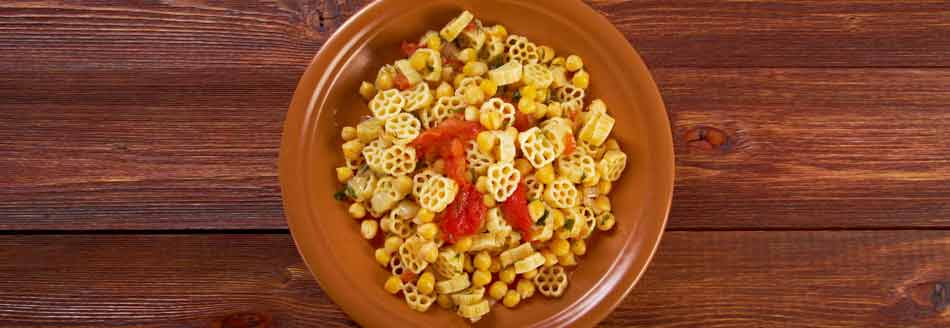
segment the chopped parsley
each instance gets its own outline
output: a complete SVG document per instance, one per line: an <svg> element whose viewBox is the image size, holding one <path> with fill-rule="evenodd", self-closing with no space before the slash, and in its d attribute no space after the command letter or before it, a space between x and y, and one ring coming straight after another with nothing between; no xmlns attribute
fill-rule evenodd
<svg viewBox="0 0 950 328"><path fill-rule="evenodd" d="M337 201L342 201L346 199L346 195L344 191L342 190L335 192L333 196Z"/></svg>
<svg viewBox="0 0 950 328"><path fill-rule="evenodd" d="M343 201L344 200L348 197L353 199L357 198L354 190L348 185L347 184L344 188L334 193L334 198L339 201Z"/></svg>
<svg viewBox="0 0 950 328"><path fill-rule="evenodd" d="M564 226L564 230L568 230L568 231L573 229L573 226L575 222L574 219L568 219L567 221L566 219Z"/></svg>
<svg viewBox="0 0 950 328"><path fill-rule="evenodd" d="M535 223L536 226L543 226L546 224L546 220L549 215L549 212L546 208L545 211L543 214Z"/></svg>
<svg viewBox="0 0 950 328"><path fill-rule="evenodd" d="M518 103L522 96L520 90L516 90L513 94L512 99L513 103Z"/></svg>

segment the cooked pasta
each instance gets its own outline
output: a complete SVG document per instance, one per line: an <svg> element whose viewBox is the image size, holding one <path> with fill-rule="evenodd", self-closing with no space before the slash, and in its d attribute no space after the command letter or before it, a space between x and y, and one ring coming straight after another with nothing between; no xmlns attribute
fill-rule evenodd
<svg viewBox="0 0 950 328"><path fill-rule="evenodd" d="M510 34L503 25L487 25L466 10L438 31L428 31L416 40L402 42L403 57L382 67L355 91L366 101L370 116L356 125L342 127L340 150L344 159L333 174L344 185L335 197L349 202L346 208L362 238L385 241L373 248L374 261L390 272L382 286L389 294L401 294L411 310L427 312L435 302L472 323L486 317L497 303L514 308L537 292L548 297L561 297L568 286L570 268L580 265L594 236L611 232L617 223L609 196L627 166L627 155L611 135L616 123L603 99L587 99L592 72L578 55L560 55L551 47L535 43L526 36Z"/></svg>

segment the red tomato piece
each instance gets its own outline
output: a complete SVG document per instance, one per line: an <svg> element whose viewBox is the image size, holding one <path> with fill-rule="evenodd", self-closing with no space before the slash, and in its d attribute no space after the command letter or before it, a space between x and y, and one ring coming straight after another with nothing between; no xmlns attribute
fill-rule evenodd
<svg viewBox="0 0 950 328"><path fill-rule="evenodd" d="M472 21L466 26L465 31L469 31L470 32L476 30L477 26L474 21Z"/></svg>
<svg viewBox="0 0 950 328"><path fill-rule="evenodd" d="M416 50L420 48L419 44L407 41L403 41L401 44L401 49L405 55L407 57L412 55Z"/></svg>
<svg viewBox="0 0 950 328"><path fill-rule="evenodd" d="M507 222L520 231L525 241L530 241L531 237L532 221L529 213L526 192L526 186L523 179L519 184L514 193L500 205L503 215Z"/></svg>
<svg viewBox="0 0 950 328"><path fill-rule="evenodd" d="M483 195L477 191L473 184L467 184L459 187L459 191L455 199L447 208L443 213L441 219L441 229L443 233L443 239L449 243L455 243L459 238L474 234L481 228L482 222L487 209L482 200Z"/></svg>
<svg viewBox="0 0 950 328"><path fill-rule="evenodd" d="M520 133L531 128L535 125L533 121L533 118L526 114L524 114L517 110L514 126Z"/></svg>
<svg viewBox="0 0 950 328"><path fill-rule="evenodd" d="M576 148L576 144L572 134L568 133L569 134L565 134L564 139L565 146L564 153L565 155L569 155L573 154Z"/></svg>
<svg viewBox="0 0 950 328"><path fill-rule="evenodd" d="M400 279L401 279L403 283L407 283L415 279L416 275L415 273L407 269L400 275Z"/></svg>
<svg viewBox="0 0 950 328"><path fill-rule="evenodd" d="M443 146L441 157L445 163L444 170L447 176L455 181L460 185L468 184L469 182L465 179L466 167L465 149L461 141L457 138L450 141L447 145Z"/></svg>
<svg viewBox="0 0 950 328"><path fill-rule="evenodd" d="M394 82L399 90L407 90L411 88L412 86L410 82L406 76L400 72L397 72L396 77L394 80Z"/></svg>
<svg viewBox="0 0 950 328"><path fill-rule="evenodd" d="M417 152L426 156L434 156L441 155L441 149L444 145L448 145L453 139L459 139L463 144L468 141L474 138L482 129L481 125L476 122L471 122L455 118L451 118L441 123L436 127L432 129L428 129L415 139L410 145L416 148Z"/></svg>

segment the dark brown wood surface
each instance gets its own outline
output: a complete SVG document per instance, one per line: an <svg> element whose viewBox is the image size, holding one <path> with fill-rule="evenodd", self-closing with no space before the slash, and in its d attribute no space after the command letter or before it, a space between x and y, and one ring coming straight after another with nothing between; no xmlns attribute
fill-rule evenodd
<svg viewBox="0 0 950 328"><path fill-rule="evenodd" d="M286 233L276 174L276 159L284 114L299 76L333 30L368 1L334 0L213 1L172 0L147 2L84 1L0 1L0 227L0 326L240 327L241 320L262 326L350 326L354 323L325 297L302 265ZM705 1L589 0L590 4L614 23L649 63L669 110L676 145L677 179L669 230L646 277L603 326L716 327L950 327L950 142L950 3L943 1ZM700 136L722 132L727 142L716 146Z"/></svg>

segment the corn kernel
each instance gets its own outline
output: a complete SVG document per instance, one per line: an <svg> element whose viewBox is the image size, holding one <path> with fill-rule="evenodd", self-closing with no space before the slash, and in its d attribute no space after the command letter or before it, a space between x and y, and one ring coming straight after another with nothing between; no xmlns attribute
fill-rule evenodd
<svg viewBox="0 0 950 328"><path fill-rule="evenodd" d="M434 275L430 272L425 272L417 279L417 287L420 293L428 295L434 290L435 279Z"/></svg>
<svg viewBox="0 0 950 328"><path fill-rule="evenodd" d="M508 34L507 30L504 26L500 25L496 25L489 29L489 34L496 37L496 38L503 39L507 38Z"/></svg>
<svg viewBox="0 0 950 328"><path fill-rule="evenodd" d="M551 65L554 66L564 66L566 61L564 57L556 57L551 61Z"/></svg>
<svg viewBox="0 0 950 328"><path fill-rule="evenodd" d="M384 128L385 121L378 119L373 118L365 121L358 124L356 128L358 141L367 144L377 139L382 132ZM353 140L348 141L352 142Z"/></svg>
<svg viewBox="0 0 950 328"><path fill-rule="evenodd" d="M393 88L394 83L393 76L387 73L383 73L378 75L374 85L377 90L387 90Z"/></svg>
<svg viewBox="0 0 950 328"><path fill-rule="evenodd" d="M572 245L571 249L574 255L578 256L582 256L586 254L586 244L584 240L582 239L576 239L572 244Z"/></svg>
<svg viewBox="0 0 950 328"><path fill-rule="evenodd" d="M532 282L528 280L522 279L517 283L516 289L518 293L522 299L527 299L533 296L535 292L536 288Z"/></svg>
<svg viewBox="0 0 950 328"><path fill-rule="evenodd" d="M554 208L553 208L549 210L551 211L550 215L553 221L555 230L560 228L563 227L565 221L565 217L563 213L563 212L558 209Z"/></svg>
<svg viewBox="0 0 950 328"><path fill-rule="evenodd" d="M536 105L534 100L524 97L519 100L518 104L518 108L521 113L528 115L530 115L534 113L536 109Z"/></svg>
<svg viewBox="0 0 950 328"><path fill-rule="evenodd" d="M402 238L398 236L389 236L384 242L384 250L390 253L396 252L403 242Z"/></svg>
<svg viewBox="0 0 950 328"><path fill-rule="evenodd" d="M349 179L353 177L354 173L352 169L348 167L344 166L340 167L336 167L336 173L338 181L342 183L346 183Z"/></svg>
<svg viewBox="0 0 950 328"><path fill-rule="evenodd" d="M467 121L473 122L477 122L479 119L479 109L474 106L467 106L464 111L464 119Z"/></svg>
<svg viewBox="0 0 950 328"><path fill-rule="evenodd" d="M357 138L358 137L356 128L355 128L351 126L347 126L342 128L341 133L341 138L345 141L349 141Z"/></svg>
<svg viewBox="0 0 950 328"><path fill-rule="evenodd" d="M535 106L535 110L532 116L534 119L539 120L543 119L546 116L547 112L547 108L548 106L542 103L536 103Z"/></svg>
<svg viewBox="0 0 950 328"><path fill-rule="evenodd" d="M359 158L361 156L361 152L365 145L359 140L350 140L341 146L343 154L346 159L354 160Z"/></svg>
<svg viewBox="0 0 950 328"><path fill-rule="evenodd" d="M587 89L589 86L589 80L590 76L586 71L582 70L574 75L572 79L572 83L577 87L581 89Z"/></svg>
<svg viewBox="0 0 950 328"><path fill-rule="evenodd" d="M419 225L417 229L420 236L427 240L433 240L438 232L438 228L436 224L432 222Z"/></svg>
<svg viewBox="0 0 950 328"><path fill-rule="evenodd" d="M421 71L426 67L426 63L428 59L428 53L424 52L416 51L410 56L409 60L411 67L417 71Z"/></svg>
<svg viewBox="0 0 950 328"><path fill-rule="evenodd" d="M493 283L489 289L489 296L496 300L500 300L504 297L508 290L508 285L501 281L497 281Z"/></svg>
<svg viewBox="0 0 950 328"><path fill-rule="evenodd" d="M547 108L547 111L546 115L548 118L552 118L559 117L563 115L563 112L561 104L557 102L552 102L554 103L549 104Z"/></svg>
<svg viewBox="0 0 950 328"><path fill-rule="evenodd" d="M491 257L486 250L478 253L473 260L473 264L477 270L487 270L491 263Z"/></svg>
<svg viewBox="0 0 950 328"><path fill-rule="evenodd" d="M366 100L371 100L376 94L376 88L373 84L366 81L363 81L360 86L359 89L359 94Z"/></svg>
<svg viewBox="0 0 950 328"><path fill-rule="evenodd" d="M360 219L366 216L366 210L364 206L360 203L352 203L348 209L348 214L349 212L350 216L356 219Z"/></svg>
<svg viewBox="0 0 950 328"><path fill-rule="evenodd" d="M509 308L512 308L518 305L521 299L520 294L513 290L509 290L505 296L502 301L503 305Z"/></svg>
<svg viewBox="0 0 950 328"><path fill-rule="evenodd" d="M389 264L391 257L391 253L386 252L386 250L382 248L379 248L374 251L374 256L377 262L384 267L385 267Z"/></svg>
<svg viewBox="0 0 950 328"><path fill-rule="evenodd" d="M416 216L420 222L425 223L433 222L435 215L433 212L429 210L424 208L420 208L417 213Z"/></svg>
<svg viewBox="0 0 950 328"><path fill-rule="evenodd" d="M569 71L574 72L579 70L583 68L583 61L580 56L575 55L571 55L566 58L565 63L565 68Z"/></svg>
<svg viewBox="0 0 950 328"><path fill-rule="evenodd" d="M467 63L475 61L477 57L477 54L475 50L471 48L465 48L458 53L458 58L457 59L465 63Z"/></svg>
<svg viewBox="0 0 950 328"><path fill-rule="evenodd" d="M495 145L496 141L496 136L492 133L488 131L481 131L476 137L476 142L479 149L483 154L491 154L492 150Z"/></svg>
<svg viewBox="0 0 950 328"><path fill-rule="evenodd" d="M521 99L524 99L535 100L537 95L537 88L532 85L525 85L520 89Z"/></svg>
<svg viewBox="0 0 950 328"><path fill-rule="evenodd" d="M496 257L492 257L491 264L488 270L493 273L498 273L501 269L501 264L500 260Z"/></svg>
<svg viewBox="0 0 950 328"><path fill-rule="evenodd" d="M599 193L603 195L609 194L612 189L612 184L609 180L603 179L601 179L597 186L598 190Z"/></svg>
<svg viewBox="0 0 950 328"><path fill-rule="evenodd" d="M617 151L621 150L620 146L616 139L612 138L610 138L605 142L605 146L606 150L617 150Z"/></svg>
<svg viewBox="0 0 950 328"><path fill-rule="evenodd" d="M469 235L458 240L453 246L456 251L457 252L462 253L466 252L471 248L472 244L472 239Z"/></svg>
<svg viewBox="0 0 950 328"><path fill-rule="evenodd" d="M546 184L552 183L555 179L555 174L552 166L549 164L541 168L536 171L535 175L539 182Z"/></svg>
<svg viewBox="0 0 950 328"><path fill-rule="evenodd" d="M545 209L544 202L540 200L535 200L528 204L530 218L531 217L534 220L538 220L544 215Z"/></svg>
<svg viewBox="0 0 950 328"><path fill-rule="evenodd" d="M496 95L498 87L496 82L490 79L484 79L480 85L480 87L486 96L487 97L492 97Z"/></svg>
<svg viewBox="0 0 950 328"><path fill-rule="evenodd" d="M487 177L483 176L480 176L476 181L476 190L480 193L484 194L486 193L488 189L487 184Z"/></svg>
<svg viewBox="0 0 950 328"><path fill-rule="evenodd" d="M602 218L598 225L598 229L602 231L608 231L612 229L615 224L615 218L613 214L608 213L604 218Z"/></svg>
<svg viewBox="0 0 950 328"><path fill-rule="evenodd" d="M413 183L411 178L407 176L398 176L393 183L393 185L398 192L405 195L411 192L412 187Z"/></svg>
<svg viewBox="0 0 950 328"><path fill-rule="evenodd" d="M366 239L374 239L378 231L378 221L371 219L367 219L362 221L361 226L361 235Z"/></svg>
<svg viewBox="0 0 950 328"><path fill-rule="evenodd" d="M440 37L437 35L433 34L428 37L426 41L427 48L438 51L441 50L442 45L442 41Z"/></svg>
<svg viewBox="0 0 950 328"><path fill-rule="evenodd" d="M508 267L508 268L501 270L499 274L499 279L503 282L507 283L508 284L514 282L516 275L515 271L513 267Z"/></svg>
<svg viewBox="0 0 950 328"><path fill-rule="evenodd" d="M576 259L574 254L572 253L568 253L568 254L563 256L559 256L558 259L559 264L566 267L570 266L574 266L577 265Z"/></svg>
<svg viewBox="0 0 950 328"><path fill-rule="evenodd" d="M469 105L478 105L484 101L485 96L481 88L474 86L470 86L465 89L464 94L465 101Z"/></svg>
<svg viewBox="0 0 950 328"><path fill-rule="evenodd" d="M483 197L483 203L486 207L491 208L496 206L497 204L496 200L494 198L491 194L484 194Z"/></svg>
<svg viewBox="0 0 950 328"><path fill-rule="evenodd" d="M601 195L594 199L593 204L593 209L597 214L610 211L612 206L610 201L608 197L604 195Z"/></svg>
<svg viewBox="0 0 950 328"><path fill-rule="evenodd" d="M570 253L570 244L567 240L558 238L552 241L549 246L554 254L559 257L564 256Z"/></svg>
<svg viewBox="0 0 950 328"><path fill-rule="evenodd" d="M426 262L433 263L438 259L438 252L439 246L434 242L430 241L422 245L419 249L419 254Z"/></svg>
<svg viewBox="0 0 950 328"><path fill-rule="evenodd" d="M541 46L539 49L543 55L542 54L541 62L543 63L547 63L551 61L552 61L556 54L555 50L552 47L548 46Z"/></svg>
<svg viewBox="0 0 950 328"><path fill-rule="evenodd" d="M475 77L484 75L488 71L488 67L485 63L477 61L473 61L464 65L463 70L463 74Z"/></svg>
<svg viewBox="0 0 950 328"><path fill-rule="evenodd" d="M477 288L478 287L482 287L488 285L491 281L491 273L485 270L477 270L473 273L471 281L473 286Z"/></svg>
<svg viewBox="0 0 950 328"><path fill-rule="evenodd" d="M529 161L523 158L517 158L514 163L514 167L520 172L522 176L526 176L532 172L533 168Z"/></svg>
<svg viewBox="0 0 950 328"><path fill-rule="evenodd" d="M543 266L546 267L552 267L557 264L557 257L553 252L548 249L546 249L541 251L541 253L545 258L545 262Z"/></svg>
<svg viewBox="0 0 950 328"><path fill-rule="evenodd" d="M523 277L529 279L533 279L538 273L537 269L533 269L533 270L526 272L522 274Z"/></svg>
<svg viewBox="0 0 950 328"><path fill-rule="evenodd" d="M402 280L398 277L393 275L389 277L386 281L384 285L384 289L391 294L395 294L399 292L402 288Z"/></svg>
<svg viewBox="0 0 950 328"><path fill-rule="evenodd" d="M436 91L436 96L440 98L443 97L449 97L454 95L454 88L448 83L443 81L437 88Z"/></svg>
<svg viewBox="0 0 950 328"><path fill-rule="evenodd" d="M442 309L451 310L454 306L454 304L450 296L446 294L439 294L437 298L437 302Z"/></svg>
<svg viewBox="0 0 950 328"><path fill-rule="evenodd" d="M496 130L500 128L502 124L502 118L500 113L496 111L492 111L488 112L482 112L480 118L480 122L482 126L489 130Z"/></svg>
<svg viewBox="0 0 950 328"><path fill-rule="evenodd" d="M463 257L463 270L466 272L470 273L474 271L474 267L472 264L471 256L467 255L469 254L464 254Z"/></svg>

